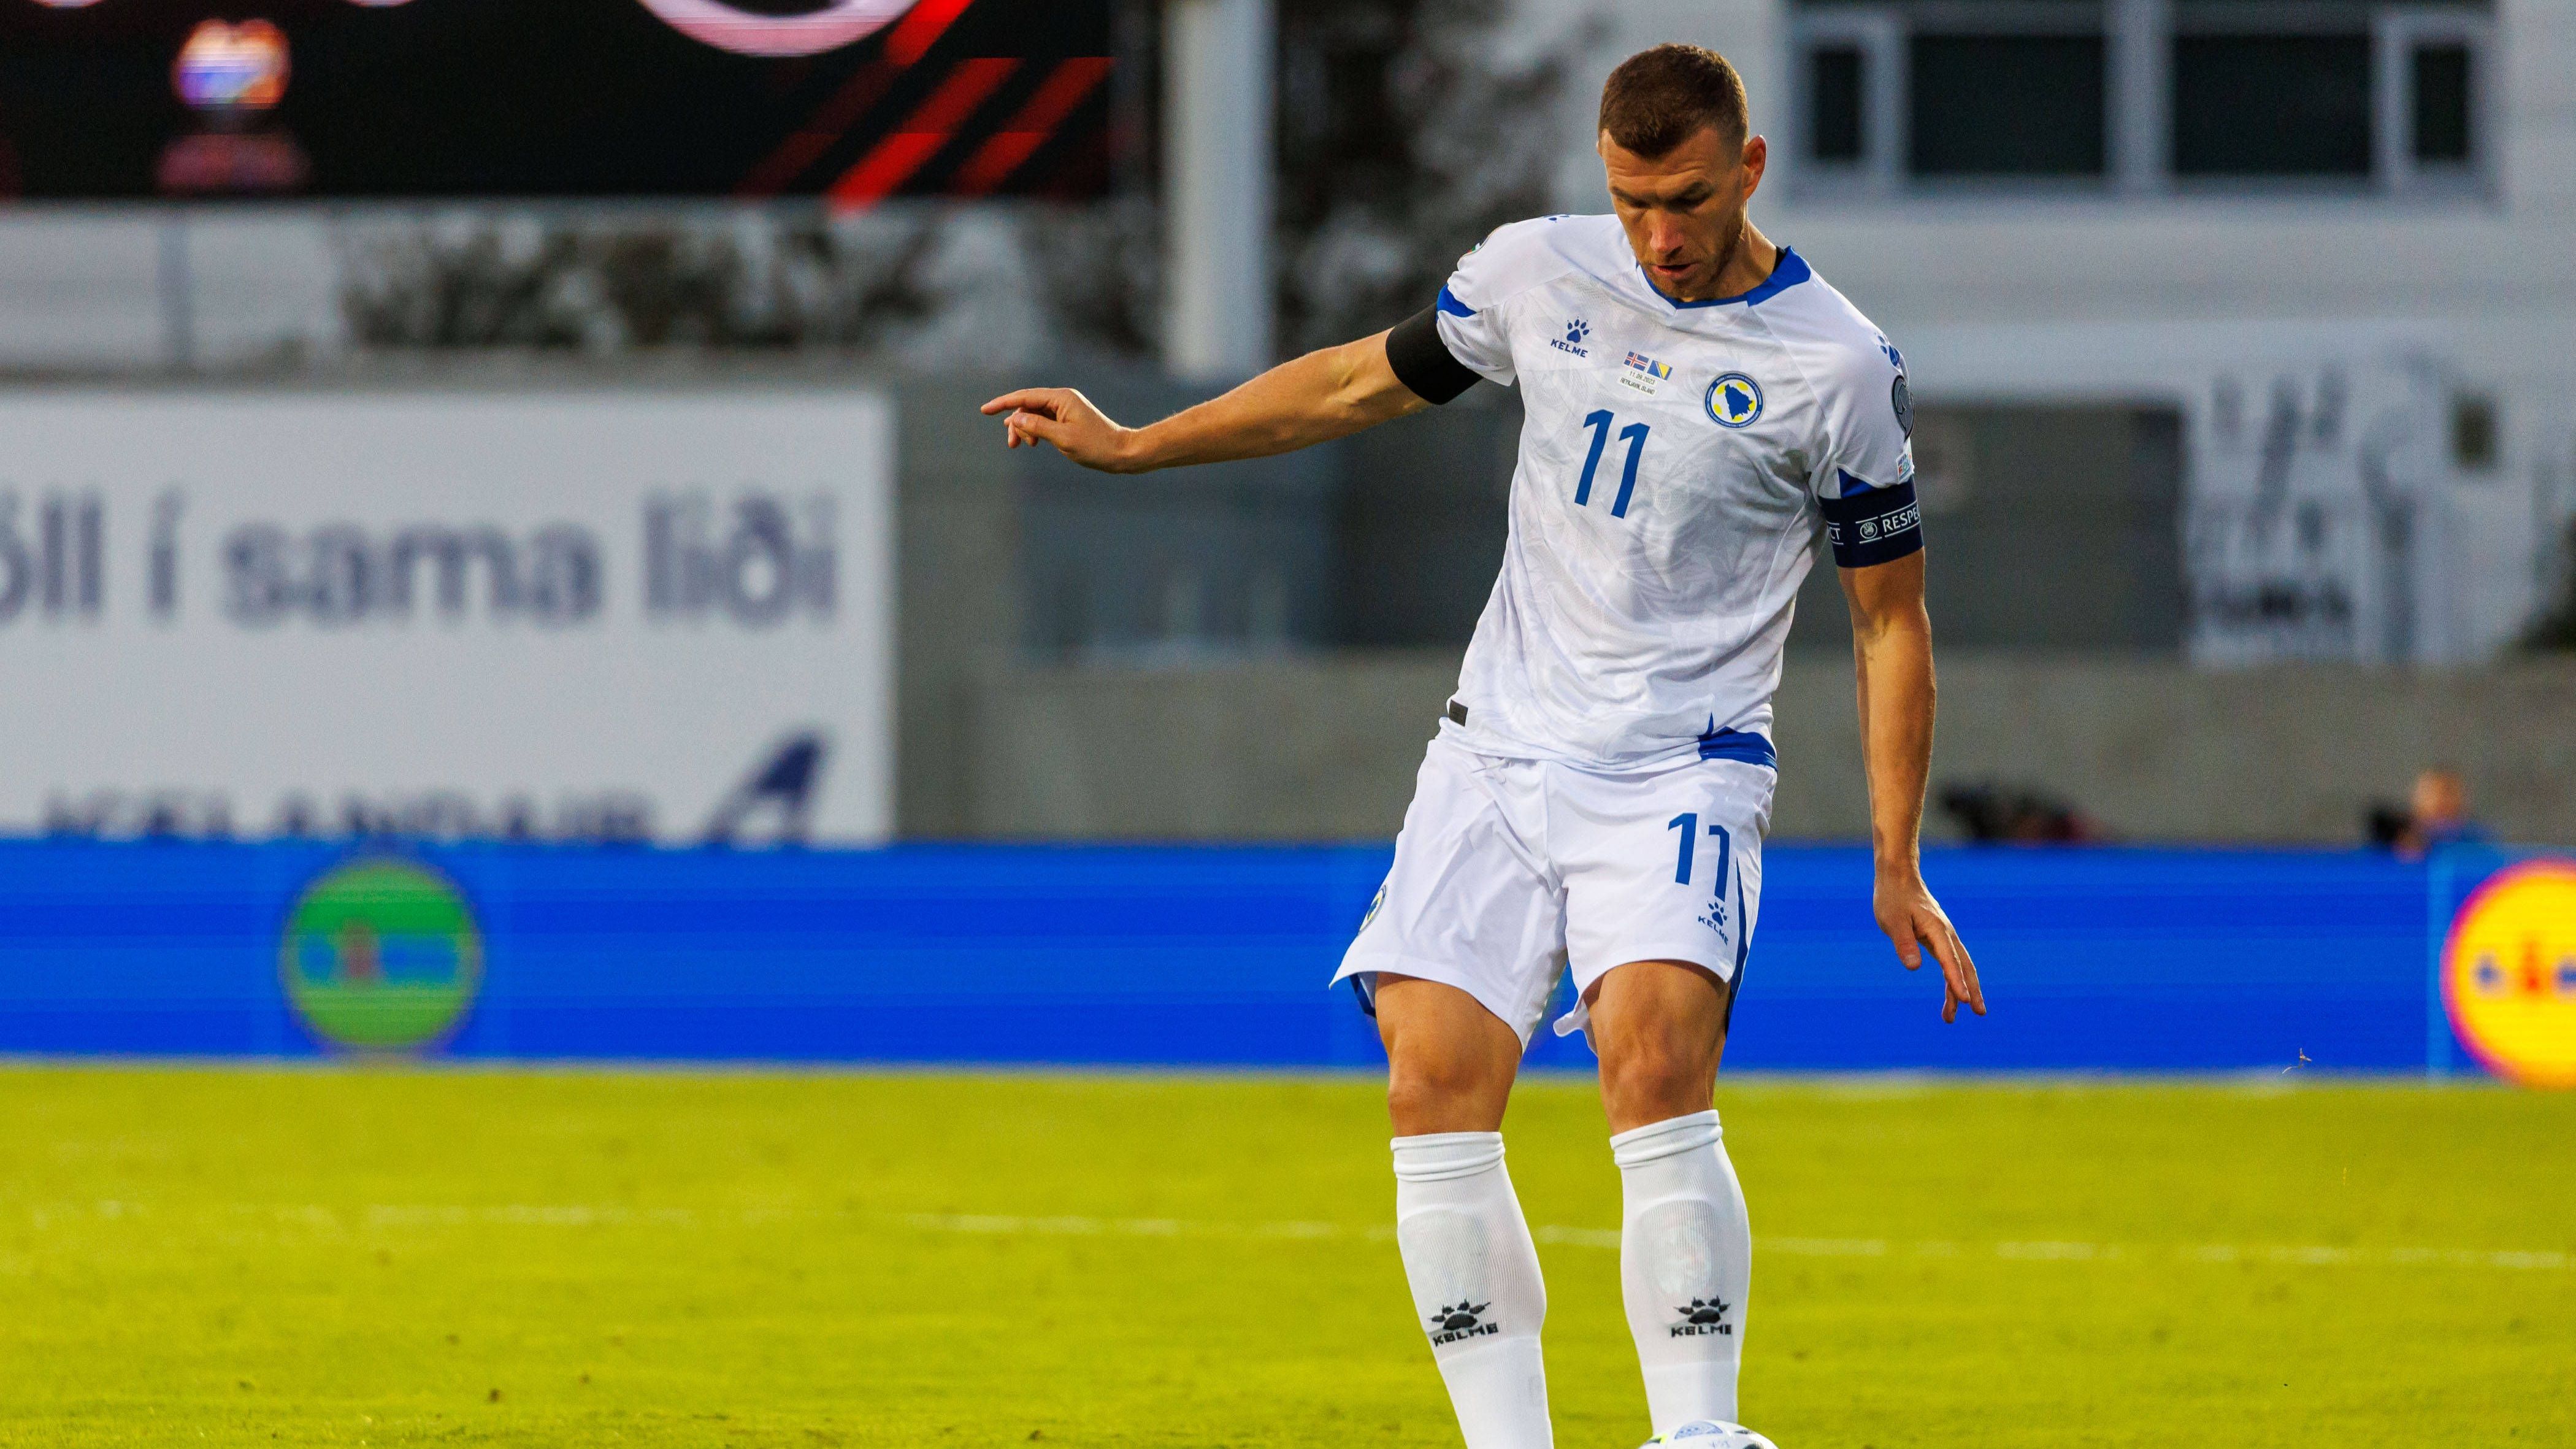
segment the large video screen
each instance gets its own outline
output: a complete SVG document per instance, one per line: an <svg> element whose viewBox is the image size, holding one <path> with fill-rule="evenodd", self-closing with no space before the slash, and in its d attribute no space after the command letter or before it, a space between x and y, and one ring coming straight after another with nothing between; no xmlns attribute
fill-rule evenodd
<svg viewBox="0 0 2576 1449"><path fill-rule="evenodd" d="M34 199L284 196L351 198L702 196L823 196L850 207L897 195L1095 195L1108 181L1112 0L0 0L0 196Z"/></svg>

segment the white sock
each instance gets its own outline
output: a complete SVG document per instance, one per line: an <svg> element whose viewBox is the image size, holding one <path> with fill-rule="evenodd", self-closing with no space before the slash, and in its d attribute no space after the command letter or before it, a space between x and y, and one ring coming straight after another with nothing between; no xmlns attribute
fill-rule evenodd
<svg viewBox="0 0 2576 1449"><path fill-rule="evenodd" d="M1749 1222L1740 1185L1724 1150L1718 1115L1713 1109L1623 1132L1610 1139L1623 1182L1622 1279L1626 1310L1637 1345L1654 1433L1661 1435L1694 1420L1737 1421L1737 1387L1751 1255Z"/></svg>
<svg viewBox="0 0 2576 1449"><path fill-rule="evenodd" d="M1500 1133L1462 1132L1394 1138L1398 1243L1416 1309L1453 1402L1467 1449L1553 1449L1540 1340L1546 1298L1535 1247L1505 1168Z"/></svg>

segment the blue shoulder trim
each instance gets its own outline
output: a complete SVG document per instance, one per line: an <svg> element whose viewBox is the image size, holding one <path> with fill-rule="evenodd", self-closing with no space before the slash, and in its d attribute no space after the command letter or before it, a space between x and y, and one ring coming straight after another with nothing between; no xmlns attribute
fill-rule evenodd
<svg viewBox="0 0 2576 1449"><path fill-rule="evenodd" d="M1444 313L1461 317L1472 317L1478 314L1476 309L1470 308L1458 300L1445 284L1439 292L1436 302L1437 310Z"/></svg>
<svg viewBox="0 0 2576 1449"><path fill-rule="evenodd" d="M1699 758L1703 760L1722 759L1735 760L1777 770L1776 750L1768 739L1758 734L1727 729L1702 736L1699 741Z"/></svg>
<svg viewBox="0 0 2576 1449"><path fill-rule="evenodd" d="M1697 301L1678 301L1661 292L1640 264L1639 271L1650 291L1673 307L1680 309L1709 307L1736 304L1755 305L1813 277L1812 268L1790 247L1783 245L1771 275L1754 288L1736 295Z"/></svg>

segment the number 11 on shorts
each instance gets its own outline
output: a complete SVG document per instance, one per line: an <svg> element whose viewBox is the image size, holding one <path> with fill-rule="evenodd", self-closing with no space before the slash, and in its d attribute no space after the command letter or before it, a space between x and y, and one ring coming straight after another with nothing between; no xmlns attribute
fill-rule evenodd
<svg viewBox="0 0 2576 1449"><path fill-rule="evenodd" d="M1696 812L1684 812L1668 822L1667 829L1680 831L1675 883L1687 885L1691 882L1699 817ZM1717 898L1724 897L1731 852L1731 837L1724 825L1710 824L1706 832L1718 841L1718 857L1714 893Z"/></svg>

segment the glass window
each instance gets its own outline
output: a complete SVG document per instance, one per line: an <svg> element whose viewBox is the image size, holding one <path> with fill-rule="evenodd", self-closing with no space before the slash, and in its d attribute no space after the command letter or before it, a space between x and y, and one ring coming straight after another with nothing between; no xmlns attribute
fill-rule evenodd
<svg viewBox="0 0 2576 1449"><path fill-rule="evenodd" d="M1989 35L1917 34L1910 41L1909 157L1911 170L1921 176L2097 176L2105 173L2105 44L2100 35Z"/></svg>
<svg viewBox="0 0 2576 1449"><path fill-rule="evenodd" d="M2453 398L2451 437L2454 462L2463 471L2492 471L2498 459L2498 417L2495 399L2481 395L2463 394Z"/></svg>
<svg viewBox="0 0 2576 1449"><path fill-rule="evenodd" d="M2372 153L2371 39L2364 34L2184 35L2173 41L2173 170L2180 176L2369 176Z"/></svg>
<svg viewBox="0 0 2576 1449"><path fill-rule="evenodd" d="M1864 58L1858 46L1828 44L1811 51L1808 130L1811 158L1822 162L1853 163L1862 159L1864 152L1863 115Z"/></svg>
<svg viewBox="0 0 2576 1449"><path fill-rule="evenodd" d="M2456 42L2418 44L2412 49L2413 155L2418 163L2467 163L2471 158L2470 86L2470 51L2464 43Z"/></svg>

